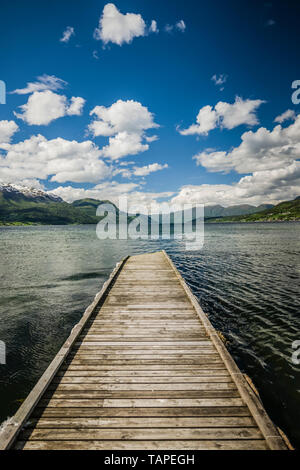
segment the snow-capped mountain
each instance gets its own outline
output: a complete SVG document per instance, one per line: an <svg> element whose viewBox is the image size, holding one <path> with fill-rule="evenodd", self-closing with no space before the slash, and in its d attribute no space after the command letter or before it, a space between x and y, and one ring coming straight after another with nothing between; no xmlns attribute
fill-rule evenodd
<svg viewBox="0 0 300 470"><path fill-rule="evenodd" d="M18 184L2 183L0 181L0 192L2 192L5 197L12 199L20 198L25 198L32 201L37 202L64 202L61 198L49 192L49 193L40 189L26 187Z"/></svg>

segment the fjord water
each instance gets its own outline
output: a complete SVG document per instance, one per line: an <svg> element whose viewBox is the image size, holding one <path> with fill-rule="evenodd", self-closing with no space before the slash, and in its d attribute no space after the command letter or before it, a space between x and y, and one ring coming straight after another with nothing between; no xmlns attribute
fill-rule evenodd
<svg viewBox="0 0 300 470"><path fill-rule="evenodd" d="M126 255L165 249L171 257L196 296L215 327L222 332L228 341L227 346L241 369L251 377L271 418L285 431L296 447L300 448L300 366L292 363L292 343L300 338L299 279L299 223L255 224L213 224L205 226L205 244L201 251L186 251L183 241L166 240L160 241L137 241L97 240L95 226L4 227L0 227L0 339L6 343L7 353L7 365L0 365L0 422L12 415L33 387L102 285L117 262Z"/></svg>

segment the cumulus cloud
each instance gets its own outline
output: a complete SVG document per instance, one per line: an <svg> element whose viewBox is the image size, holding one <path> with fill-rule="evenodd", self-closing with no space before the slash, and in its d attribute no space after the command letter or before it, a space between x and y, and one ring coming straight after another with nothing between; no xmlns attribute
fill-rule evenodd
<svg viewBox="0 0 300 470"><path fill-rule="evenodd" d="M13 120L7 121L9 120L3 120L1 121L0 122L0 147L1 149L1 144L5 143L9 143L13 135L19 130L19 126Z"/></svg>
<svg viewBox="0 0 300 470"><path fill-rule="evenodd" d="M248 204L257 205L265 203L275 204L284 200L290 200L299 195L300 183L300 166L299 162L295 162L285 168L267 171L255 172L251 175L241 178L237 183L229 184L205 184L197 186L184 186L172 200L172 202L180 204L190 203L211 205L218 204L226 207L238 204Z"/></svg>
<svg viewBox="0 0 300 470"><path fill-rule="evenodd" d="M82 113L83 107L85 103L85 99L84 99L81 97L72 97L70 101L70 105L66 108L66 114L71 115L81 115Z"/></svg>
<svg viewBox="0 0 300 470"><path fill-rule="evenodd" d="M67 201L72 202L77 199L86 198L92 198L102 200L109 200L118 205L119 203L119 198L126 195L129 207L133 204L143 204L149 207L152 203L157 205L157 199L170 197L175 193L171 192L163 192L159 193L151 192L144 192L139 190L141 186L136 183L119 183L115 181L110 182L104 182L89 189L77 188L70 186L65 187L61 186L51 191L53 193Z"/></svg>
<svg viewBox="0 0 300 470"><path fill-rule="evenodd" d="M189 128L183 130L179 130L181 135L192 135L196 134L203 135L207 135L209 132L217 127L218 117L217 113L212 106L208 105L200 109L196 119L196 124L191 125Z"/></svg>
<svg viewBox="0 0 300 470"><path fill-rule="evenodd" d="M38 92L36 91L31 94L26 104L20 106L22 112L18 113L14 112L15 116L30 125L47 125L54 120L67 115L81 115L85 100L80 97L72 97L69 104L66 96L57 94L49 90Z"/></svg>
<svg viewBox="0 0 300 470"><path fill-rule="evenodd" d="M21 89L17 89L11 92L11 94L20 94L20 95L33 93L39 91L51 90L54 91L64 88L68 83L57 77L45 74L38 77L36 82L29 82L26 87Z"/></svg>
<svg viewBox="0 0 300 470"><path fill-rule="evenodd" d="M168 164L164 164L162 165L158 163L154 163L141 167L134 167L133 172L134 175L137 176L147 176L148 174L162 170L166 168L168 168Z"/></svg>
<svg viewBox="0 0 300 470"><path fill-rule="evenodd" d="M280 125L275 126L272 131L262 127L255 132L251 131L245 132L241 137L242 142L239 146L228 152L224 151L208 151L202 152L194 157L198 165L202 165L209 171L218 171L227 172L233 170L241 174L251 173L257 171L261 171L277 169L291 165L295 160L299 159L300 153L300 114L293 124L285 128Z"/></svg>
<svg viewBox="0 0 300 470"><path fill-rule="evenodd" d="M109 145L103 147L102 151L104 156L113 160L117 160L128 155L135 155L142 152L148 150L149 146L148 144L143 144L141 138L139 134L125 132L120 132L115 136L109 138Z"/></svg>
<svg viewBox="0 0 300 470"><path fill-rule="evenodd" d="M196 123L187 128L182 130L178 129L181 135L207 135L211 129L212 130L219 126L220 128L232 129L240 125L245 124L250 126L257 125L259 122L256 113L259 106L266 102L258 99L256 100L249 100L251 99L244 100L240 97L236 97L235 102L231 104L222 101L218 102L214 108L208 105L200 109L196 119Z"/></svg>
<svg viewBox="0 0 300 470"><path fill-rule="evenodd" d="M280 125L275 126L271 131L262 127L255 132L251 131L244 133L241 138L242 142L239 146L228 152L224 151L206 151L199 154L194 157L198 165L201 165L211 172L229 171L233 170L240 174L244 174L239 181L230 185L225 184L192 186L184 186L173 200L177 203L187 203L220 204L226 206L246 203L256 205L267 202L275 204L280 201L292 199L300 194L300 116L298 116L293 124L285 128Z"/></svg>
<svg viewBox="0 0 300 470"><path fill-rule="evenodd" d="M274 122L283 123L284 121L291 120L295 120L296 118L296 114L294 110L288 109L290 110L285 111L285 112L278 116L274 119Z"/></svg>
<svg viewBox="0 0 300 470"><path fill-rule="evenodd" d="M60 42L67 43L69 42L70 38L74 35L75 35L74 27L71 27L69 26L64 30L63 35L60 39Z"/></svg>
<svg viewBox="0 0 300 470"><path fill-rule="evenodd" d="M146 24L141 15L139 14L130 13L122 14L113 3L109 3L104 6L103 12L99 22L99 26L94 30L94 37L96 40L100 40L105 44L111 42L119 45L120 46L124 43L130 43L135 37L146 36Z"/></svg>
<svg viewBox="0 0 300 470"><path fill-rule="evenodd" d="M83 142L71 141L59 138L48 140L42 135L37 135L16 144L2 144L1 147L6 151L6 155L0 155L0 166L1 180L9 182L22 181L28 179L39 179L43 180L50 177L50 181L55 182L62 183L70 181L78 183L87 182L92 182L96 183L110 175L111 169L100 159L101 151L93 142L88 140Z"/></svg>
<svg viewBox="0 0 300 470"><path fill-rule="evenodd" d="M140 103L132 100L125 101L119 100L109 107L97 106L90 112L90 116L96 116L96 119L87 127L94 137L100 136L109 137L109 144L102 149L104 156L113 159L118 159L128 155L134 155L138 153L146 151L149 147L148 143L143 143L146 139L145 131L149 129L159 127L154 121L154 116L148 109Z"/></svg>

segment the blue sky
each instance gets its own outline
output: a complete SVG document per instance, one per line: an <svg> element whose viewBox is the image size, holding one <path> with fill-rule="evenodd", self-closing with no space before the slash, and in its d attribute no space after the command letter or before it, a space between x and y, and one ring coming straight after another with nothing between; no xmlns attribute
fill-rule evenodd
<svg viewBox="0 0 300 470"><path fill-rule="evenodd" d="M299 105L291 103L292 81L300 79L299 60L299 7L296 2L284 1L171 1L154 2L149 0L108 2L90 0L28 1L1 2L0 29L0 79L5 81L7 88L6 105L0 105L0 181L43 187L70 201L82 197L109 198L115 200L121 194L127 194L131 200L145 202L165 200L230 205L244 203L257 204L291 199L299 195L300 177L299 163L300 141L300 120L297 116Z"/></svg>

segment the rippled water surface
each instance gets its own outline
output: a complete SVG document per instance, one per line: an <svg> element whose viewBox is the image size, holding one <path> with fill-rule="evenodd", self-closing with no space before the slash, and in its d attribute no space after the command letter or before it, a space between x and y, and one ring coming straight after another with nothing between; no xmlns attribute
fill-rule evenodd
<svg viewBox="0 0 300 470"><path fill-rule="evenodd" d="M199 300L215 327L223 333L229 341L228 347L242 370L252 378L271 417L288 435L294 444L300 449L300 365L293 365L291 361L293 341L300 340L299 277L299 240L300 224L296 223L260 224L205 225L205 247L200 251L185 251L185 245L178 241L101 241L96 238L94 226L9 227L0 228L0 339L7 344L7 365L0 365L0 422L14 413L54 356L87 306L109 275L115 264L125 255L166 249Z"/></svg>

